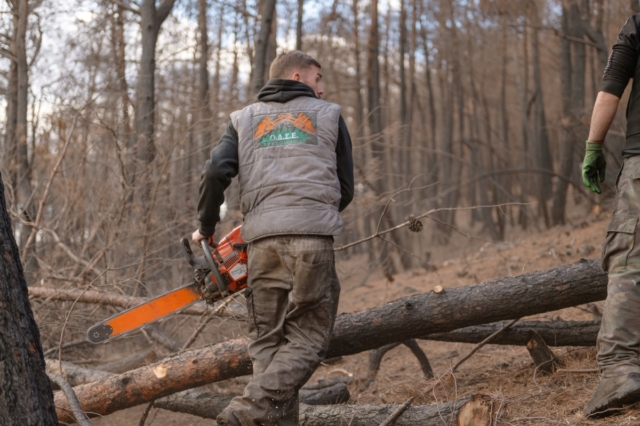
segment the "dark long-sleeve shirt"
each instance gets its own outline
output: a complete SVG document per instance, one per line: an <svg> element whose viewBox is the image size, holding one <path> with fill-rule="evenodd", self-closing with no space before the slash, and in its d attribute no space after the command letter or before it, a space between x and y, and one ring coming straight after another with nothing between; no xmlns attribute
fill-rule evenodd
<svg viewBox="0 0 640 426"><path fill-rule="evenodd" d="M216 223L220 220L220 207L224 201L224 192L239 171L238 134L230 121L217 146L213 148L203 170L199 189L200 195L198 206L198 219L200 223L200 232L204 237L213 235ZM354 183L352 149L351 139L344 119L340 116L336 151L337 173L340 184L341 196L339 211L343 211L353 199L354 191ZM314 92L308 85L292 80L271 79L258 95L258 100L265 102L286 102L300 96L309 96L316 97Z"/></svg>
<svg viewBox="0 0 640 426"><path fill-rule="evenodd" d="M630 17L622 28L614 45L603 75L601 90L621 98L630 79L634 79L627 109L627 124L626 141L623 151L623 156L628 157L640 154L640 69L638 61L638 56L640 52L640 14Z"/></svg>

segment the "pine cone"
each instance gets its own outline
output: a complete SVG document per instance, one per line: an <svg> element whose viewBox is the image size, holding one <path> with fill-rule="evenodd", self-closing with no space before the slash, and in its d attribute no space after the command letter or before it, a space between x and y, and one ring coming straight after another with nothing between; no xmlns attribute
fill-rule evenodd
<svg viewBox="0 0 640 426"><path fill-rule="evenodd" d="M408 229L412 232L418 233L419 232L423 229L423 225L421 221L417 219L416 219L412 216L408 217L409 222Z"/></svg>

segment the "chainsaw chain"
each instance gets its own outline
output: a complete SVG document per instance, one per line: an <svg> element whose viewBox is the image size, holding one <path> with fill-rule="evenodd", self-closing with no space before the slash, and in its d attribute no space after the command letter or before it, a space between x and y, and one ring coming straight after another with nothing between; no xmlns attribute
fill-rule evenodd
<svg viewBox="0 0 640 426"><path fill-rule="evenodd" d="M208 273L200 269L195 269L194 274L196 282L199 284L200 290L203 296L203 300L209 305L213 305L217 302L223 299L222 295L220 293L217 289L217 286L215 286L211 279L211 275L210 270ZM214 291L210 290L215 287Z"/></svg>

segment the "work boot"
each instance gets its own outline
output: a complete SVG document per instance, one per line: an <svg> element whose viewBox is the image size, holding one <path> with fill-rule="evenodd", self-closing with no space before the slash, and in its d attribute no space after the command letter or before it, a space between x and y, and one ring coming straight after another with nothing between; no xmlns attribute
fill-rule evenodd
<svg viewBox="0 0 640 426"><path fill-rule="evenodd" d="M584 413L585 417L604 417L615 414L621 407L640 401L640 372L632 372L630 373L608 378L602 378L591 398L585 406Z"/></svg>
<svg viewBox="0 0 640 426"><path fill-rule="evenodd" d="M223 410L216 418L217 425L220 426L242 426L241 424L232 413L230 413L225 410Z"/></svg>

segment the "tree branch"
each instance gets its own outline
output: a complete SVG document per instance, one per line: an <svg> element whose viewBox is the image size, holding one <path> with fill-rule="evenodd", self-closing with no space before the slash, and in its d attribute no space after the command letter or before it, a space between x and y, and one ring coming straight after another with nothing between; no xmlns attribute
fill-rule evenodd
<svg viewBox="0 0 640 426"><path fill-rule="evenodd" d="M17 62L17 57L7 49L3 47L0 47L0 56L4 56L6 58L11 60L15 62Z"/></svg>
<svg viewBox="0 0 640 426"><path fill-rule="evenodd" d="M121 0L108 0L111 2L116 5L121 7L126 10L138 15L140 15L140 10L136 9L130 5L126 2Z"/></svg>
<svg viewBox="0 0 640 426"><path fill-rule="evenodd" d="M77 423L82 426L92 426L91 422L87 419L82 409L74 391L70 384L61 376L57 374L51 373L47 373L50 380L55 383L61 388L64 393L66 397L70 407L75 417Z"/></svg>
<svg viewBox="0 0 640 426"><path fill-rule="evenodd" d="M158 7L156 11L156 24L159 28L170 13L176 1L177 0L163 0L161 4Z"/></svg>

